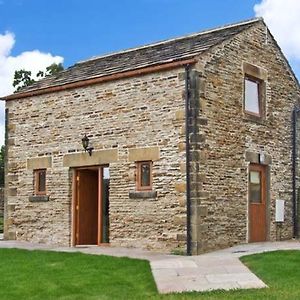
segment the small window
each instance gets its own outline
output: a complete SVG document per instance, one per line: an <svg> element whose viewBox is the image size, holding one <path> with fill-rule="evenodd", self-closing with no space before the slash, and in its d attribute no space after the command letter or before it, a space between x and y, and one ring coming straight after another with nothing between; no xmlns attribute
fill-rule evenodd
<svg viewBox="0 0 300 300"><path fill-rule="evenodd" d="M46 169L39 169L41 170L36 170L34 171L35 177L35 194L38 195L45 195L46 193Z"/></svg>
<svg viewBox="0 0 300 300"><path fill-rule="evenodd" d="M137 183L137 190L151 190L152 188L152 161L144 161L142 162L137 162L137 175L136 179Z"/></svg>
<svg viewBox="0 0 300 300"><path fill-rule="evenodd" d="M249 186L249 193L250 203L261 203L261 173L258 171L250 171Z"/></svg>
<svg viewBox="0 0 300 300"><path fill-rule="evenodd" d="M261 95L260 88L261 84L260 80L250 77L246 76L245 79L245 85L244 90L245 88L244 101L244 109L246 113L249 113L257 116L261 116Z"/></svg>

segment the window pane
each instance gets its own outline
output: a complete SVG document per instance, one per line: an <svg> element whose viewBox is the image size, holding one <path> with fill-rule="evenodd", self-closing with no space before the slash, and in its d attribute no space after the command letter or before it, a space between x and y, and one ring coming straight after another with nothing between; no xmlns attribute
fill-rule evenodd
<svg viewBox="0 0 300 300"><path fill-rule="evenodd" d="M46 171L44 170L42 171L38 171L38 191L41 192L45 192L46 190Z"/></svg>
<svg viewBox="0 0 300 300"><path fill-rule="evenodd" d="M250 183L256 184L260 184L260 174L259 172L251 171L250 174Z"/></svg>
<svg viewBox="0 0 300 300"><path fill-rule="evenodd" d="M245 110L251 112L258 114L260 113L259 106L259 83L252 81L248 79L245 79Z"/></svg>
<svg viewBox="0 0 300 300"><path fill-rule="evenodd" d="M261 203L261 176L260 172L255 171L251 171L250 174L249 193L250 202L253 203Z"/></svg>
<svg viewBox="0 0 300 300"><path fill-rule="evenodd" d="M103 170L103 175L104 179L110 179L110 176L109 167L104 167Z"/></svg>
<svg viewBox="0 0 300 300"><path fill-rule="evenodd" d="M141 186L150 186L150 163L142 163L141 166Z"/></svg>

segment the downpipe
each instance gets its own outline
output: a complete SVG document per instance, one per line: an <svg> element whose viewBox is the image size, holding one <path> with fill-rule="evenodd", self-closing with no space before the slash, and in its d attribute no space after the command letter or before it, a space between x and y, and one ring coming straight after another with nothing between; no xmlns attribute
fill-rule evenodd
<svg viewBox="0 0 300 300"><path fill-rule="evenodd" d="M191 238L191 214L190 183L190 138L189 140L190 132L190 128L189 124L190 120L190 71L190 65L186 65L185 68L185 124L186 146L186 196L187 218L187 255L191 255L192 253Z"/></svg>
<svg viewBox="0 0 300 300"><path fill-rule="evenodd" d="M297 238L299 234L298 229L298 216L297 189L297 138L297 127L298 123L297 121L300 110L298 107L295 107L293 111L292 120L292 187L293 209L293 234L294 238Z"/></svg>

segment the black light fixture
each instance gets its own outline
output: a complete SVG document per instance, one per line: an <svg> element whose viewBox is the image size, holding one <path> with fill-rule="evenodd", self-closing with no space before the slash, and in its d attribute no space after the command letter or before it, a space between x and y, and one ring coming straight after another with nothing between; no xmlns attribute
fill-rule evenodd
<svg viewBox="0 0 300 300"><path fill-rule="evenodd" d="M94 148L89 146L89 139L86 135L86 133L82 139L82 145L86 153L87 151L91 157L92 153L92 152Z"/></svg>

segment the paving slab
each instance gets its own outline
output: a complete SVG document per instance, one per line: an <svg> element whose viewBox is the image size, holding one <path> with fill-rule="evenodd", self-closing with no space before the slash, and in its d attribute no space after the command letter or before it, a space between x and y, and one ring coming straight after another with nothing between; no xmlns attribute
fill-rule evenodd
<svg viewBox="0 0 300 300"><path fill-rule="evenodd" d="M206 291L223 289L224 290L236 289L265 288L267 285L238 260L241 256L271 251L282 250L300 250L300 242L296 240L281 242L276 242L254 243L241 245L196 256L181 256L152 252L135 248L109 247L88 246L76 247L61 247L53 245L36 244L32 243L15 241L8 241L0 240L0 248L20 248L30 250L44 250L68 252L80 252L88 254L101 255L107 255L121 257L127 257L139 259L144 259L150 262L152 272L159 292L164 293L195 291L201 292Z"/></svg>

